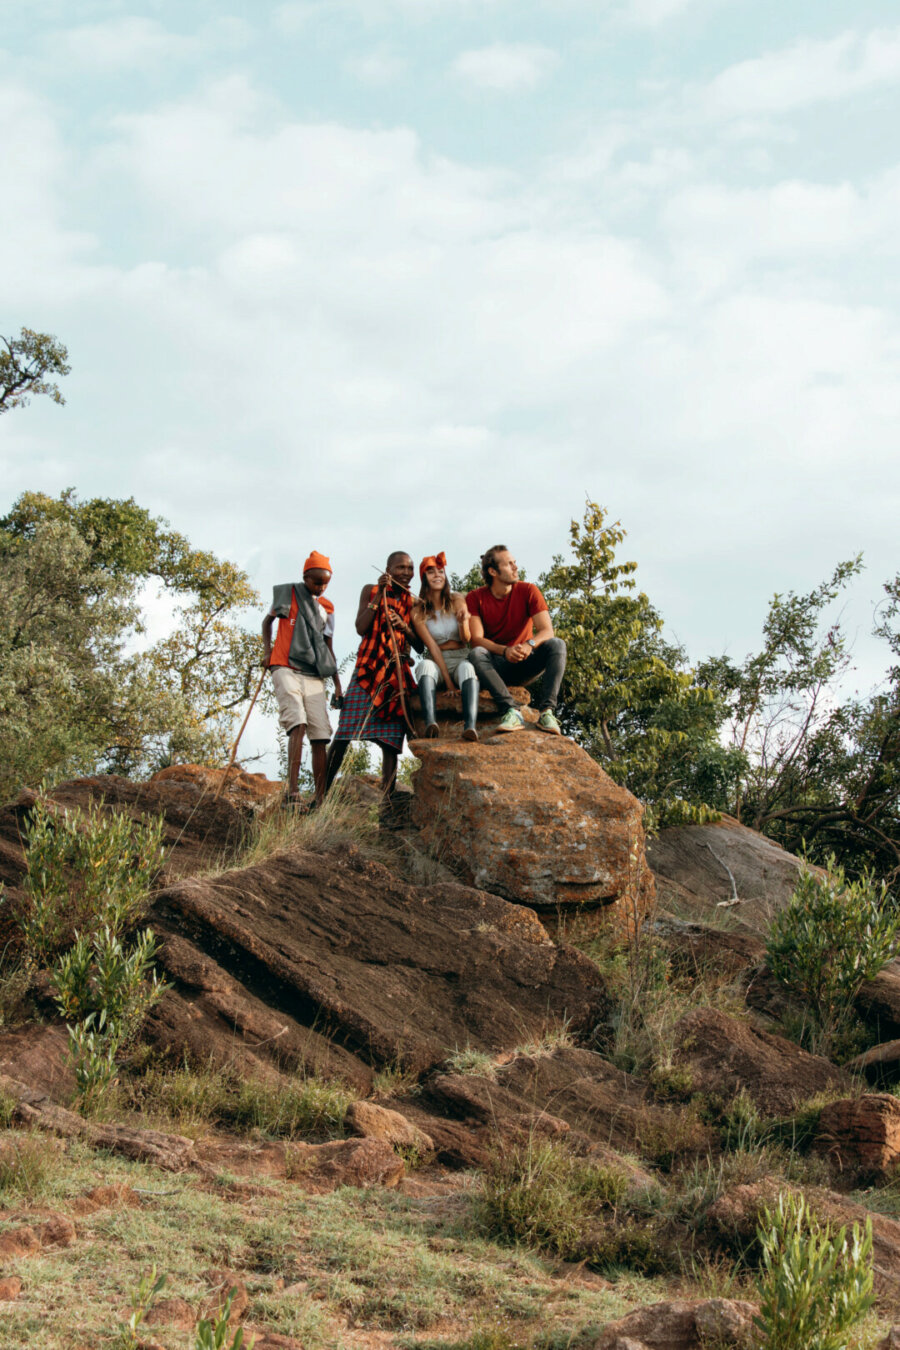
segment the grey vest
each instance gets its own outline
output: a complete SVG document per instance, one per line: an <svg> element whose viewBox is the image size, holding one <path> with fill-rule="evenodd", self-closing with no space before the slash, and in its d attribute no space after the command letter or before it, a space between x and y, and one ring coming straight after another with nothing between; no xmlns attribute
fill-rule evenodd
<svg viewBox="0 0 900 1350"><path fill-rule="evenodd" d="M319 623L320 607L303 582L277 585L273 588L272 613L283 620L290 617L293 596L297 597L297 611L289 654L289 660L292 667L314 669L319 677L326 678L335 674L337 668L335 660L325 642Z"/></svg>

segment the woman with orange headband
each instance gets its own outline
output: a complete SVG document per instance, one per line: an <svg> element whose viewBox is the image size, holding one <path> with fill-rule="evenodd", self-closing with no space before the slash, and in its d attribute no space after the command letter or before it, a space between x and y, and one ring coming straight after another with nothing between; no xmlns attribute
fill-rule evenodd
<svg viewBox="0 0 900 1350"><path fill-rule="evenodd" d="M464 721L463 739L473 741L479 739L476 728L479 694L479 682L475 668L469 659L469 616L464 596L451 590L447 576L445 553L441 553L423 558L419 570L421 582L420 597L412 612L412 625L417 635L425 644L428 653L415 671L422 715L426 723L426 737L433 738L439 734L436 719L436 691L439 681L450 691L456 683L461 691Z"/></svg>

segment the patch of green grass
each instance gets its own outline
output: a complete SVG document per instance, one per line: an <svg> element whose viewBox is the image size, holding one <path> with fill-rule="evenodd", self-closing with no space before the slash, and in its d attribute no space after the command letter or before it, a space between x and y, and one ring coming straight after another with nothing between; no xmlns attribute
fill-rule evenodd
<svg viewBox="0 0 900 1350"><path fill-rule="evenodd" d="M11 1198L23 1196L33 1200L48 1191L50 1182L59 1166L59 1147L56 1140L39 1134L26 1131L5 1130L0 1136L0 1201L8 1202Z"/></svg>
<svg viewBox="0 0 900 1350"><path fill-rule="evenodd" d="M285 1084L244 1077L236 1069L211 1066L200 1069L186 1067L174 1070L154 1067L123 1084L122 1091L126 1104L143 1115L159 1118L177 1125L182 1131L199 1126L214 1126L245 1134L255 1132L271 1138L332 1138L342 1135L344 1117L356 1095L342 1084L311 1077L297 1077Z"/></svg>
<svg viewBox="0 0 900 1350"><path fill-rule="evenodd" d="M474 1075L494 1078L496 1073L496 1065L494 1056L487 1052L482 1051L472 1047L466 1046L455 1050L447 1056L445 1063L452 1072L465 1075Z"/></svg>
<svg viewBox="0 0 900 1350"><path fill-rule="evenodd" d="M627 1202L631 1179L625 1170L575 1157L564 1146L548 1141L538 1142L533 1138L525 1143L497 1152L483 1174L479 1216L487 1232L502 1240L522 1243L567 1261L583 1261L597 1270L624 1267L652 1275L673 1268L672 1255L667 1249L661 1223L645 1200L636 1197L633 1203Z"/></svg>

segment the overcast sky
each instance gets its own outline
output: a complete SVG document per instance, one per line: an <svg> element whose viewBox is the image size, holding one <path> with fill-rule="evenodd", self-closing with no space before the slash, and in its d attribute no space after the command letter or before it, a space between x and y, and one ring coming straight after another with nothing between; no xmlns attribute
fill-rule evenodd
<svg viewBox="0 0 900 1350"><path fill-rule="evenodd" d="M71 351L65 409L41 400L0 420L1 508L26 488L134 498L202 545L242 563L261 590L294 577L309 547L332 555L340 653L350 649L357 591L392 548L446 553L460 571L491 543L507 542L533 577L566 545L569 521L590 494L629 530L623 554L640 562L639 580L694 659L724 649L741 657L755 644L772 591L811 588L838 560L863 549L868 567L847 611L867 682L885 662L864 640L882 581L897 571L900 398L900 17L895 0L313 0L274 3L1 1L0 332L28 326L58 334Z"/></svg>

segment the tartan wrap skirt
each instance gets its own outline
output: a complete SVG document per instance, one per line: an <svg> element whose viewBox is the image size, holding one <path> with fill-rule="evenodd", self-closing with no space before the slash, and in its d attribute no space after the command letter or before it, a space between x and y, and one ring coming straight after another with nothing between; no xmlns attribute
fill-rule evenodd
<svg viewBox="0 0 900 1350"><path fill-rule="evenodd" d="M355 669L345 694L338 727L334 738L338 740L359 740L376 742L398 751L402 751L406 728L402 715L395 717L379 716L380 709L373 709L371 695L359 685Z"/></svg>

